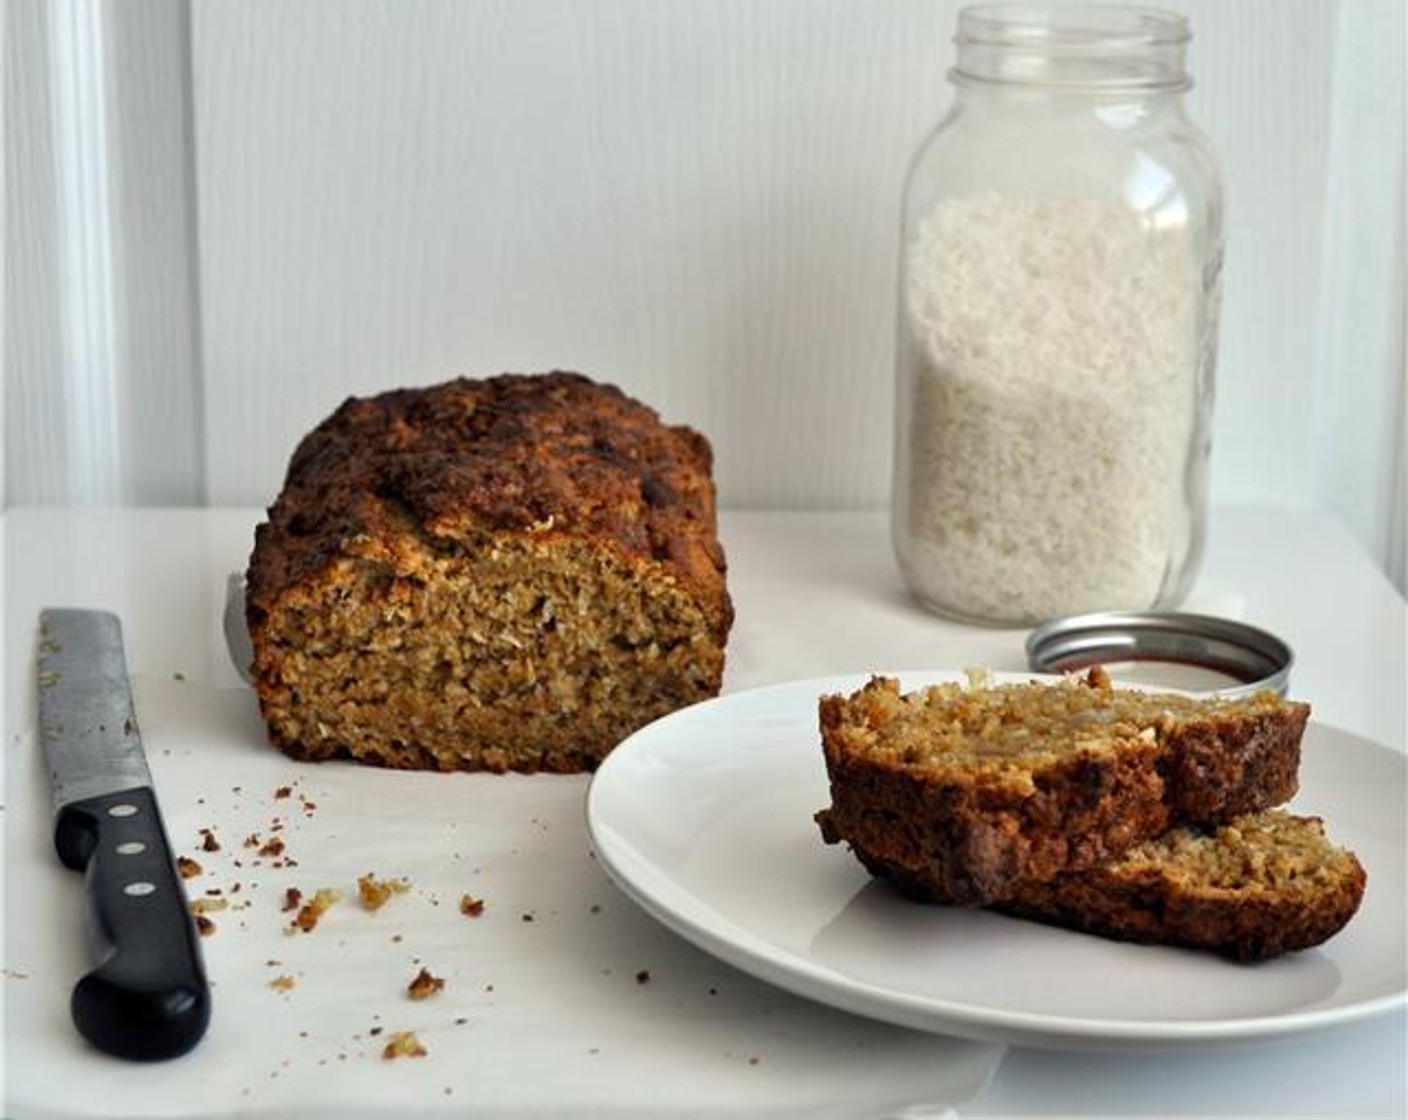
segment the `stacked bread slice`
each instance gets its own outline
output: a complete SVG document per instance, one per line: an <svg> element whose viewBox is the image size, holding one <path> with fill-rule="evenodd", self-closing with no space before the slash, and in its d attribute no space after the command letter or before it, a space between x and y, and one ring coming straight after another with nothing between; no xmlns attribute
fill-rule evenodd
<svg viewBox="0 0 1408 1120"><path fill-rule="evenodd" d="M833 803L816 815L826 841L846 841L867 869L921 900L995 909L1120 939L1205 948L1239 960L1259 960L1322 943L1350 921L1363 895L1366 874L1355 857L1326 839L1321 821L1276 809L1297 791L1300 745L1310 708L1266 692L1247 699L1208 699L1116 689L1098 668L1085 677L1052 683L941 685L902 695L898 682L878 676L853 695L822 697L819 720Z"/></svg>

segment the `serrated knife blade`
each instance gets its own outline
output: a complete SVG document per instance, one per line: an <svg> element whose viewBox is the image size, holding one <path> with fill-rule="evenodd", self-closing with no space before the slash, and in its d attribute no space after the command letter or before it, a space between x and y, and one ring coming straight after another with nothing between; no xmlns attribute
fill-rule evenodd
<svg viewBox="0 0 1408 1120"><path fill-rule="evenodd" d="M158 1060L184 1054L202 1038L210 1018L210 998L197 933L165 831L142 746L127 673L120 621L105 611L57 608L41 611L37 657L38 732L48 766L54 805L54 842L62 863L85 874L87 939L94 968L75 985L70 1013L80 1033L101 1050L133 1060Z"/></svg>

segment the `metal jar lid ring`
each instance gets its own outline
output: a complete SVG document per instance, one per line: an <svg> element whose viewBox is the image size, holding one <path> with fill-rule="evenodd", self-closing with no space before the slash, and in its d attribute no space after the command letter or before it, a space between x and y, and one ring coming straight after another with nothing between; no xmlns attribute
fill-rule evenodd
<svg viewBox="0 0 1408 1120"><path fill-rule="evenodd" d="M1149 611L1145 612L1102 612L1055 619L1033 630L1025 643L1030 668L1040 672L1073 672L1095 665L1137 661L1186 665L1222 674L1242 683L1210 690L1220 697L1233 697L1267 690L1286 695L1294 654L1285 642L1264 630L1227 619L1190 613Z"/></svg>

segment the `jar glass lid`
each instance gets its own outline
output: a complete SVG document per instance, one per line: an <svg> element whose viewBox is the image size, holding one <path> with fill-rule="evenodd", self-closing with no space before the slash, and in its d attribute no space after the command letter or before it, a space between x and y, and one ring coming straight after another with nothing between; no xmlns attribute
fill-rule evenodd
<svg viewBox="0 0 1408 1120"><path fill-rule="evenodd" d="M1029 666L1033 671L1069 673L1102 664L1114 679L1233 697L1264 690L1286 695L1293 656L1289 646L1276 636L1248 624L1211 616L1188 613L1150 611L1146 612L1105 612L1054 619L1033 630L1025 643Z"/></svg>

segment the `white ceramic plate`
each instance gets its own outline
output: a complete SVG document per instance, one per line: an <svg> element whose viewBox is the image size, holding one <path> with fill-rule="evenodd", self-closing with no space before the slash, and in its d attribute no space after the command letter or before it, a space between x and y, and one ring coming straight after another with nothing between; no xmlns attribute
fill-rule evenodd
<svg viewBox="0 0 1408 1120"><path fill-rule="evenodd" d="M1301 791L1291 808L1324 816L1330 836L1357 851L1370 880L1361 911L1340 934L1319 948L1249 967L1194 951L1119 943L998 915L913 903L870 878L844 846L824 846L811 815L829 802L815 714L819 695L860 688L865 675L800 681L726 696L675 713L642 729L613 751L590 784L587 819L601 866L647 911L697 945L751 974L823 1003L913 1028L1019 1044L1079 1048L1158 1048L1289 1035L1377 1015L1405 1003L1405 793L1408 777L1405 755L1343 731L1311 723L1304 741ZM906 690L959 673L896 673Z"/></svg>

